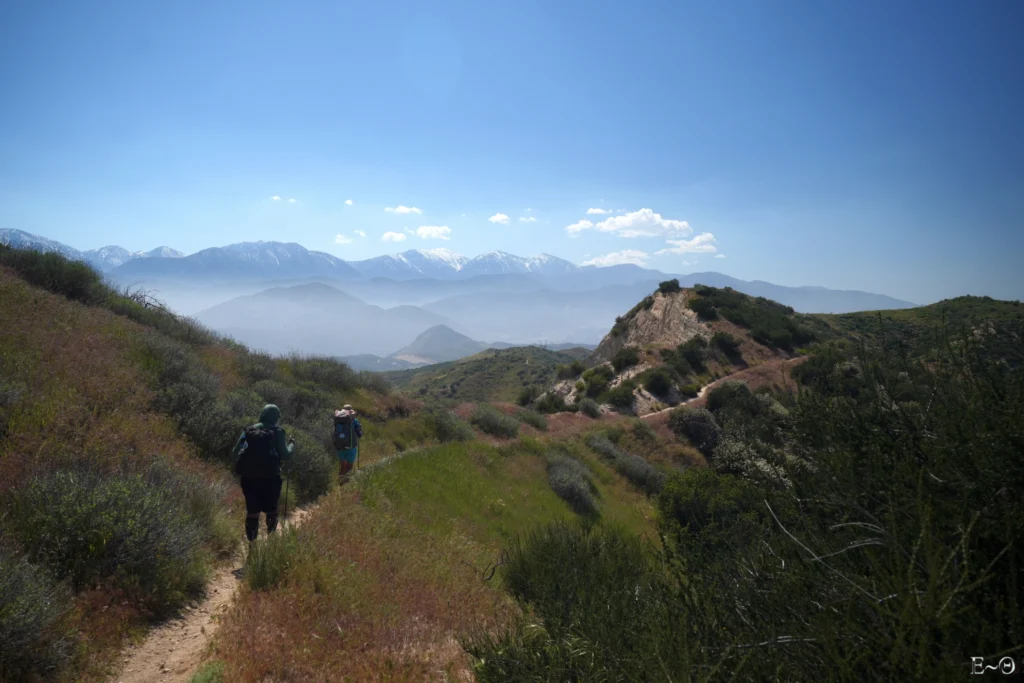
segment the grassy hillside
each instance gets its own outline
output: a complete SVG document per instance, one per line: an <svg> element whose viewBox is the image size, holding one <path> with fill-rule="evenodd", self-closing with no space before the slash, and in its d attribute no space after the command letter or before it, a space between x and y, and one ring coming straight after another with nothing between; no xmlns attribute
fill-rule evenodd
<svg viewBox="0 0 1024 683"><path fill-rule="evenodd" d="M4 472L0 518L0 594L0 680L19 680L37 675L56 680L102 679L122 640L140 632L150 619L171 613L201 594L210 566L236 549L244 514L238 489L225 460L243 426L255 420L264 402L279 403L286 427L299 444L291 475L293 503L315 499L332 488L334 465L323 438L330 408L349 402L364 410L371 433L403 410L401 401L382 394L387 387L328 360L272 357L251 353L157 307L142 296L125 296L106 287L92 269L57 256L0 248L0 308L5 314L0 332L0 464ZM394 452L394 444L377 439L381 452Z"/></svg>
<svg viewBox="0 0 1024 683"><path fill-rule="evenodd" d="M822 315L816 316L839 335L852 340L862 340L872 345L909 352L919 356L935 355L942 344L967 339L988 349L995 355L1017 364L1024 361L1021 342L1024 325L1024 304L1018 301L1001 301L986 297L965 296L907 310L875 311L837 315Z"/></svg>
<svg viewBox="0 0 1024 683"><path fill-rule="evenodd" d="M555 380L557 367L584 357L590 353L587 349L553 351L531 346L487 351L453 362L443 363L405 371L381 373L382 377L406 394L418 398L443 399L463 401L484 401L513 402L526 386L546 387Z"/></svg>

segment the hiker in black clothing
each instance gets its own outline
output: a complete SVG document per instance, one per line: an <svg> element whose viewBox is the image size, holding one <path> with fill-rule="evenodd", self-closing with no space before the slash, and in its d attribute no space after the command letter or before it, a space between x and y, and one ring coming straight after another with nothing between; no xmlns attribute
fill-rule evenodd
<svg viewBox="0 0 1024 683"><path fill-rule="evenodd" d="M273 404L263 407L259 422L246 428L239 438L232 452L236 465L236 472L241 478L241 486L245 497L247 514L245 525L246 536L250 542L255 540L258 534L260 513L265 513L267 530L270 534L276 529L278 518L278 504L282 488L281 462L291 459L294 449L294 439L288 439L283 429L277 426L280 416L280 409Z"/></svg>

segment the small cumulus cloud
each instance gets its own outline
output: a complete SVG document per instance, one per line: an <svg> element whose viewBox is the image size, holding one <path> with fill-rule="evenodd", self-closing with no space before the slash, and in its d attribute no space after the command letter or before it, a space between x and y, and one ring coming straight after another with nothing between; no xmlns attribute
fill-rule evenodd
<svg viewBox="0 0 1024 683"><path fill-rule="evenodd" d="M386 212L398 214L415 214L420 215L423 213L422 210L416 207L409 207L402 205L395 207L386 207L385 210Z"/></svg>
<svg viewBox="0 0 1024 683"><path fill-rule="evenodd" d="M565 230L572 236L577 236L584 230L590 229L594 227L594 223L589 220L583 219L566 227Z"/></svg>
<svg viewBox="0 0 1024 683"><path fill-rule="evenodd" d="M692 229L688 222L665 218L647 207L640 210L609 218L594 225L594 229L600 232L615 233L622 237L630 238L652 236L679 236L692 234Z"/></svg>
<svg viewBox="0 0 1024 683"><path fill-rule="evenodd" d="M401 242L406 240L407 236L403 233L391 232L385 232L382 236L381 240L388 242Z"/></svg>
<svg viewBox="0 0 1024 683"><path fill-rule="evenodd" d="M518 221L525 223L532 223L537 222L537 218L533 216L522 216L524 217L519 217Z"/></svg>
<svg viewBox="0 0 1024 683"><path fill-rule="evenodd" d="M282 198L280 196L276 196L276 195L271 198L274 201L281 201Z"/></svg>
<svg viewBox="0 0 1024 683"><path fill-rule="evenodd" d="M599 208L588 208L586 213L589 215L601 215L610 214L613 212L610 210Z"/></svg>
<svg viewBox="0 0 1024 683"><path fill-rule="evenodd" d="M433 239L450 240L451 229L447 226L420 226L416 231L416 235L422 239Z"/></svg>
<svg viewBox="0 0 1024 683"><path fill-rule="evenodd" d="M362 238L366 238L367 236L366 232L362 230L354 230L354 234Z"/></svg>
<svg viewBox="0 0 1024 683"><path fill-rule="evenodd" d="M725 259L727 255L723 254L717 254L716 253L715 258Z"/></svg>
<svg viewBox="0 0 1024 683"><path fill-rule="evenodd" d="M498 213L488 218L488 221L498 224L508 224L510 220L509 216L502 213Z"/></svg>
<svg viewBox="0 0 1024 683"><path fill-rule="evenodd" d="M335 238L335 244L349 244L353 242L352 239L342 234L337 234Z"/></svg>
<svg viewBox="0 0 1024 683"><path fill-rule="evenodd" d="M288 203L297 203L298 200L294 198L289 198L288 201Z"/></svg>
<svg viewBox="0 0 1024 683"><path fill-rule="evenodd" d="M590 266L605 267L617 265L631 264L640 266L644 266L650 258L650 255L642 251L630 249L595 257L583 262L583 266Z"/></svg>
<svg viewBox="0 0 1024 683"><path fill-rule="evenodd" d="M348 199L344 202L346 206L352 206L354 202L353 201L352 199Z"/></svg>
<svg viewBox="0 0 1024 683"><path fill-rule="evenodd" d="M715 244L716 239L712 233L702 233L689 240L674 240L670 239L666 241L671 246L656 252L657 255L672 254L705 253L713 253L717 252L717 248Z"/></svg>

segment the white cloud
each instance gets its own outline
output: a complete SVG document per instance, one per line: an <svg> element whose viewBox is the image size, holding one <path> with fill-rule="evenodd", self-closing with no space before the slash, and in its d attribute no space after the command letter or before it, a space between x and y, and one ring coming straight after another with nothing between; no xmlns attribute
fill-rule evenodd
<svg viewBox="0 0 1024 683"><path fill-rule="evenodd" d="M628 249L623 251L607 254L603 256L598 256L583 262L583 266L591 266L604 267L617 265L630 264L644 266L651 256L645 252L637 250Z"/></svg>
<svg viewBox="0 0 1024 683"><path fill-rule="evenodd" d="M382 236L383 241L397 242L401 242L407 239L406 235L402 233L392 232L385 232Z"/></svg>
<svg viewBox="0 0 1024 683"><path fill-rule="evenodd" d="M297 203L298 200L294 198L289 198L288 201L288 203Z"/></svg>
<svg viewBox="0 0 1024 683"><path fill-rule="evenodd" d="M422 210L416 207L407 207L403 205L400 205L396 207L386 207L385 210L387 212L399 214L423 214Z"/></svg>
<svg viewBox="0 0 1024 683"><path fill-rule="evenodd" d="M715 258L725 259L727 255L723 254L717 254L716 253Z"/></svg>
<svg viewBox="0 0 1024 683"><path fill-rule="evenodd" d="M348 199L345 201L345 205L347 206L351 206L353 205L353 201L352 199Z"/></svg>
<svg viewBox="0 0 1024 683"><path fill-rule="evenodd" d="M578 234L584 230L592 228L594 225L590 220L582 219L576 223L566 226L565 230L572 236L578 236Z"/></svg>
<svg viewBox="0 0 1024 683"><path fill-rule="evenodd" d="M532 208L528 207L524 209L525 212L530 213L532 212Z"/></svg>
<svg viewBox="0 0 1024 683"><path fill-rule="evenodd" d="M488 218L489 222L500 224L508 224L510 220L508 216L502 213L498 213Z"/></svg>
<svg viewBox="0 0 1024 683"><path fill-rule="evenodd" d="M586 213L589 215L601 215L610 214L613 212L610 210L599 208L588 208Z"/></svg>
<svg viewBox="0 0 1024 683"><path fill-rule="evenodd" d="M537 218L532 216L526 216L522 217L519 217L518 221L525 223L532 223L537 222Z"/></svg>
<svg viewBox="0 0 1024 683"><path fill-rule="evenodd" d="M622 237L631 238L645 236L677 236L688 235L692 233L692 229L686 221L667 219L647 208L643 208L638 211L612 217L598 223L594 227L597 231L615 233Z"/></svg>
<svg viewBox="0 0 1024 683"><path fill-rule="evenodd" d="M354 234L362 238L366 238L367 235L365 231L361 230L354 230Z"/></svg>
<svg viewBox="0 0 1024 683"><path fill-rule="evenodd" d="M420 226L416 231L416 235L423 239L433 239L450 240L451 229L447 226Z"/></svg>
<svg viewBox="0 0 1024 683"><path fill-rule="evenodd" d="M713 253L717 252L717 248L714 244L716 240L713 234L707 232L698 235L689 240L674 240L670 239L666 242L672 246L655 252L657 255L670 254L705 253Z"/></svg>
<svg viewBox="0 0 1024 683"><path fill-rule="evenodd" d="M352 239L346 236L341 234L337 234L335 240L335 244L348 244L352 243Z"/></svg>
<svg viewBox="0 0 1024 683"><path fill-rule="evenodd" d="M276 195L271 198L274 201L281 201L281 197Z"/></svg>

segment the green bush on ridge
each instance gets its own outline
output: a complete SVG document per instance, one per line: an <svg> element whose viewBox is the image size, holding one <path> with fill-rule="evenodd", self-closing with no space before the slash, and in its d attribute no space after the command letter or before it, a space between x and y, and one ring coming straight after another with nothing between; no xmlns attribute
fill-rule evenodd
<svg viewBox="0 0 1024 683"><path fill-rule="evenodd" d="M33 559L49 567L58 577L67 577L77 590L99 580L112 578L155 612L160 613L176 608L203 589L206 570L202 558L204 541L209 534L189 509L189 503L177 492L167 491L153 485L140 474L100 474L84 468L56 471L30 481L27 487L15 494L10 523L14 533Z"/></svg>
<svg viewBox="0 0 1024 683"><path fill-rule="evenodd" d="M582 515L595 516L598 512L598 506L595 498L597 491L589 471L584 464L568 456L548 455L547 470L549 483L553 491L570 505L574 511Z"/></svg>
<svg viewBox="0 0 1024 683"><path fill-rule="evenodd" d="M66 586L53 580L49 572L15 553L0 539L0 645L0 680L31 680L48 678L68 663L74 653L74 636L67 618L72 608L70 592Z"/></svg>
<svg viewBox="0 0 1024 683"><path fill-rule="evenodd" d="M489 406L481 404L476 407L471 417L471 423L487 434L503 438L515 438L519 431L519 424L517 420Z"/></svg>

